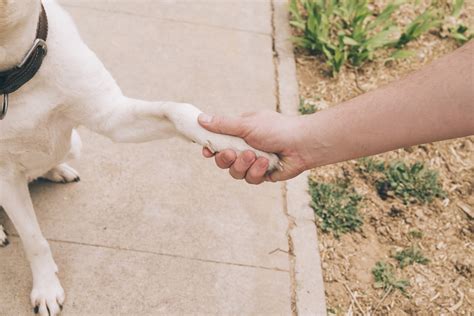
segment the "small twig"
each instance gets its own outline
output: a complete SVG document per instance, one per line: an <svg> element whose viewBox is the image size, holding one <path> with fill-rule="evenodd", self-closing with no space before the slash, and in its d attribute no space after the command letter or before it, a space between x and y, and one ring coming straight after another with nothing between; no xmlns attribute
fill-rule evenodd
<svg viewBox="0 0 474 316"><path fill-rule="evenodd" d="M360 86L358 79L358 72L357 68L354 68L354 79L357 89L359 89L360 92L364 93L368 92Z"/></svg>
<svg viewBox="0 0 474 316"><path fill-rule="evenodd" d="M378 309L387 296L392 292L393 288L391 285L385 293L381 300L378 302L374 309L372 313L375 314L375 313Z"/></svg>
<svg viewBox="0 0 474 316"><path fill-rule="evenodd" d="M353 293L347 285L346 283L343 283L357 307L360 311L362 314L363 315L365 314L357 299Z"/></svg>
<svg viewBox="0 0 474 316"><path fill-rule="evenodd" d="M457 291L460 296L460 298L458 302L454 305L448 308L448 309L450 312L454 312L462 305L464 297L464 293L457 289Z"/></svg>

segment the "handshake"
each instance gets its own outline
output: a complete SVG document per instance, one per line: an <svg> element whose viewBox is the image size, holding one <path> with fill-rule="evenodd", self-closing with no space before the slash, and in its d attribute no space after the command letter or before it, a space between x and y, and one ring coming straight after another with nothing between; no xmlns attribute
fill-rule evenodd
<svg viewBox="0 0 474 316"><path fill-rule="evenodd" d="M259 157L251 150L244 151L238 154L233 149L227 149L214 154L208 147L203 147L203 155L208 158L215 156L216 165L222 169L228 169L232 177L239 180L244 179L251 184L259 184L265 181L273 182L286 180L295 177L306 169L301 153L297 146L298 142L298 118L286 117L276 112L267 111L244 114L240 117L232 117L210 116L206 114L201 114L198 120L201 126L212 132L239 137L245 140L247 144L258 150L276 154L281 159L276 169L266 157Z"/></svg>

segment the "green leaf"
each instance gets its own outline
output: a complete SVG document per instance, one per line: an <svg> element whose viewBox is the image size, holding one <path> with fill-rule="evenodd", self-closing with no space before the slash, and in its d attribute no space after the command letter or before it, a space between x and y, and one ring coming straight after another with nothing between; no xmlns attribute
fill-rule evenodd
<svg viewBox="0 0 474 316"><path fill-rule="evenodd" d="M390 57L393 59L403 59L411 57L415 55L416 54L412 51L406 50L397 50L393 53L392 53Z"/></svg>
<svg viewBox="0 0 474 316"><path fill-rule="evenodd" d="M365 43L365 45L369 51L372 50L391 44L395 43L397 40L397 36L398 38L399 31L398 27L394 26L393 26L388 29L378 33L375 35Z"/></svg>
<svg viewBox="0 0 474 316"><path fill-rule="evenodd" d="M461 11L464 4L464 0L454 0L453 3L453 7L452 16L454 17L458 17Z"/></svg>
<svg viewBox="0 0 474 316"><path fill-rule="evenodd" d="M452 32L451 37L457 40L462 43L466 42L468 41L468 37L467 39L463 34L457 33L453 33Z"/></svg>
<svg viewBox="0 0 474 316"><path fill-rule="evenodd" d="M357 41L349 37L345 36L344 38L343 36L343 43L350 46L356 46L360 45Z"/></svg>

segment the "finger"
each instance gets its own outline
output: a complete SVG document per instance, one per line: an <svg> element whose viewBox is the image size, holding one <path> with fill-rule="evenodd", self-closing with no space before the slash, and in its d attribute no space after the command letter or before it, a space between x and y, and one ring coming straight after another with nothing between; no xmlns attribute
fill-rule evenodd
<svg viewBox="0 0 474 316"><path fill-rule="evenodd" d="M209 158L213 157L214 155L215 154L211 152L208 148L204 147L202 150L202 153L204 157Z"/></svg>
<svg viewBox="0 0 474 316"><path fill-rule="evenodd" d="M237 179L241 179L245 178L247 171L254 162L255 162L256 158L255 153L251 151L244 151L235 161L231 167L229 171L229 172L233 178Z"/></svg>
<svg viewBox="0 0 474 316"><path fill-rule="evenodd" d="M237 158L237 154L232 150L228 149L221 152L217 153L215 157L215 161L218 167L222 169L226 169L230 168Z"/></svg>
<svg viewBox="0 0 474 316"><path fill-rule="evenodd" d="M265 174L268 168L269 164L269 163L268 159L261 157L259 157L247 172L245 179L246 179L247 183L252 184L261 184L265 179Z"/></svg>
<svg viewBox="0 0 474 316"><path fill-rule="evenodd" d="M265 180L269 182L276 182L288 180L297 176L300 173L289 173L285 170L281 171L279 170L275 170L275 171L267 175Z"/></svg>
<svg viewBox="0 0 474 316"><path fill-rule="evenodd" d="M244 132L243 122L242 118L238 117L213 116L203 113L201 113L198 118L199 123L205 128L210 131L215 133L224 134L242 137Z"/></svg>

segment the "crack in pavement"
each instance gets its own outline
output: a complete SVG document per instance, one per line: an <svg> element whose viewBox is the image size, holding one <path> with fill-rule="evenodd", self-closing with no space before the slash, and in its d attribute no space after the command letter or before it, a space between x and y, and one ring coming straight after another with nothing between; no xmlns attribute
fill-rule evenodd
<svg viewBox="0 0 474 316"><path fill-rule="evenodd" d="M145 250L134 249L104 245L93 244L89 243L55 239L47 238L45 239L51 243L61 243L68 244L91 247L105 249L123 251L137 253L148 254L167 257L209 263L219 264L258 269L280 272L289 272L289 270L279 268L275 267L270 267L247 264L207 259L198 258L175 254ZM15 238L20 239L19 235L15 234L10 234L8 238Z"/></svg>
<svg viewBox="0 0 474 316"><path fill-rule="evenodd" d="M218 25L196 22L189 21L170 18L162 17L155 17L142 14L125 11L119 10L114 10L92 7L82 5L66 4L61 4L62 7L69 8L73 8L108 13L125 15L143 18L164 21L168 22L175 23L187 24L195 26L201 26L210 28L219 29L230 31L246 33L257 35L268 36L270 38L271 34L265 32L248 30L239 28L229 27Z"/></svg>

